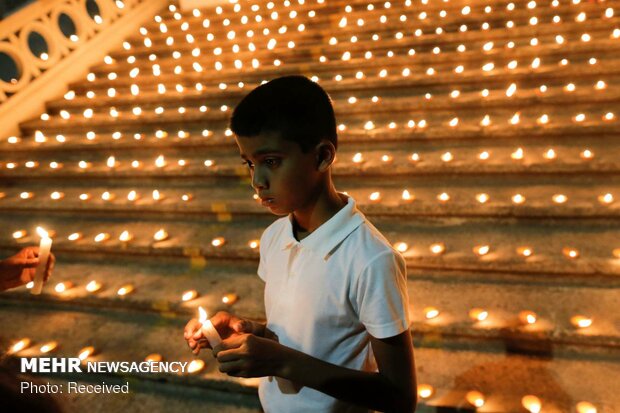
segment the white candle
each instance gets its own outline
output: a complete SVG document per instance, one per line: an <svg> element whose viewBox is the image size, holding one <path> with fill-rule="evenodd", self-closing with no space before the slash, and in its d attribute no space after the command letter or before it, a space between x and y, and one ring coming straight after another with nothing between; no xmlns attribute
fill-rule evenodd
<svg viewBox="0 0 620 413"><path fill-rule="evenodd" d="M207 339L210 344L213 349L222 342L221 338L219 334L215 328L212 323L207 317L206 311L201 307L199 307L199 321L201 324L201 331L203 335Z"/></svg>
<svg viewBox="0 0 620 413"><path fill-rule="evenodd" d="M38 295L41 293L44 281L44 277L47 264L52 244L52 240L49 237L47 232L41 227L37 227L37 232L41 238L39 249L39 263L35 271L34 284L33 288L31 290L31 294Z"/></svg>

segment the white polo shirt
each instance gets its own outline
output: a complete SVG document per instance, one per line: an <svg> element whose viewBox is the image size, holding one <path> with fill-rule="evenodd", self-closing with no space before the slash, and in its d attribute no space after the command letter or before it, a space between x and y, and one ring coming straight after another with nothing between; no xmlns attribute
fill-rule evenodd
<svg viewBox="0 0 620 413"><path fill-rule="evenodd" d="M266 283L264 295L268 328L277 334L281 344L331 363L356 370L378 371L370 345L370 335L376 338L388 338L399 334L409 328L406 268L404 259L356 207L353 198L340 193L341 198L347 197L347 204L332 217L301 241L297 241L293 234L292 215L278 219L265 230L261 238L258 274ZM368 412L369 410L339 400L309 387L295 388L291 382L277 377L262 377L259 386L259 397L266 413L309 412Z"/></svg>

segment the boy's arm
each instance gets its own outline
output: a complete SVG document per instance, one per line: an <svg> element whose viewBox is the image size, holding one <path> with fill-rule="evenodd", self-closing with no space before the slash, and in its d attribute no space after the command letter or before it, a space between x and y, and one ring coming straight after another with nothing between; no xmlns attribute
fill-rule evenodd
<svg viewBox="0 0 620 413"><path fill-rule="evenodd" d="M272 341L263 340L251 335L240 336L224 342L215 348L215 353L220 365L220 370L233 376L256 377L271 375L287 379L299 385L308 386L338 399L376 410L391 412L414 412L416 404L416 383L412 344L409 330L393 337L384 339L371 338L371 344L379 369L378 373L358 371L329 363Z"/></svg>
<svg viewBox="0 0 620 413"><path fill-rule="evenodd" d="M282 372L283 377L300 384L313 388L338 399L362 405L375 410L394 412L414 412L416 405L417 397L415 371L411 338L408 330L394 337L383 339L378 339L371 336L371 344L379 370L379 373L364 372L341 367L318 359L297 351L293 351L286 356Z"/></svg>

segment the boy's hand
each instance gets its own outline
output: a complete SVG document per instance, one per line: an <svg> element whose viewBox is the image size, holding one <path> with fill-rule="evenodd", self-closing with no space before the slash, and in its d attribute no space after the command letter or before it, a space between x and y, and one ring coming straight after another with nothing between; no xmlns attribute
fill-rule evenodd
<svg viewBox="0 0 620 413"><path fill-rule="evenodd" d="M219 368L220 372L226 373L231 376L248 378L250 377L279 376L284 364L284 360L287 349L276 341L266 338L250 334L238 334L230 337L222 341L213 351L219 363Z"/></svg>
<svg viewBox="0 0 620 413"><path fill-rule="evenodd" d="M249 320L244 319L224 311L220 311L213 316L210 320L222 339L224 340L233 335L246 333L249 334L257 334L259 328L256 324ZM204 337L200 328L201 324L198 319L193 318L187 324L184 333L184 337L187 341L189 346L193 353L197 355L201 348L211 348L208 340Z"/></svg>
<svg viewBox="0 0 620 413"><path fill-rule="evenodd" d="M24 248L15 255L4 260L0 261L0 291L20 286L34 280L36 269L39 263L39 248L35 246ZM46 281L51 275L55 263L55 259L54 255L50 253L44 275Z"/></svg>

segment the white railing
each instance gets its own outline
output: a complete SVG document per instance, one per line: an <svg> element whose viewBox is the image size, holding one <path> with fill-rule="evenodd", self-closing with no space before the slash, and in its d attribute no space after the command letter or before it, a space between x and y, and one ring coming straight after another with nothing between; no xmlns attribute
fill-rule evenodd
<svg viewBox="0 0 620 413"><path fill-rule="evenodd" d="M85 75L90 65L100 62L107 52L121 44L124 37L136 33L139 26L152 18L154 14L167 5L168 0L40 0L27 6L0 22L0 52L12 60L17 72L14 78L7 81L0 79L0 140L4 135L17 132L17 123L42 112L45 100L60 95L70 81L74 81ZM31 50L28 39L33 33L39 35L45 42L48 52L36 53ZM69 18L75 28L75 33L63 33L59 20L61 16L66 22ZM87 8L87 3L91 10L90 14Z"/></svg>

